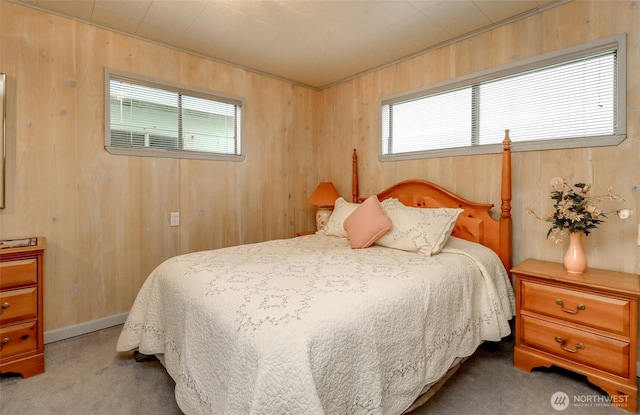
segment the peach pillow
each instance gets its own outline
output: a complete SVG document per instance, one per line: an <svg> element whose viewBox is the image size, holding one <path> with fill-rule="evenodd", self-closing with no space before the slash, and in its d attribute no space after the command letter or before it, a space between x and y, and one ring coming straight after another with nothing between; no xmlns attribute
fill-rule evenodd
<svg viewBox="0 0 640 415"><path fill-rule="evenodd" d="M392 225L392 221L385 213L383 208L376 195L373 195L368 198L351 213L344 221L344 226L349 238L351 248L366 248L370 246L379 238L390 229Z"/></svg>

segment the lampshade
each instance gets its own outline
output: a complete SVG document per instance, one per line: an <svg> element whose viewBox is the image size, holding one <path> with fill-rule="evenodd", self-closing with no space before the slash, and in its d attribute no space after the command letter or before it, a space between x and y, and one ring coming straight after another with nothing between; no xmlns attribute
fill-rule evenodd
<svg viewBox="0 0 640 415"><path fill-rule="evenodd" d="M308 204L324 207L333 207L337 198L341 196L339 194L332 182L321 182L316 188L312 194L307 201Z"/></svg>

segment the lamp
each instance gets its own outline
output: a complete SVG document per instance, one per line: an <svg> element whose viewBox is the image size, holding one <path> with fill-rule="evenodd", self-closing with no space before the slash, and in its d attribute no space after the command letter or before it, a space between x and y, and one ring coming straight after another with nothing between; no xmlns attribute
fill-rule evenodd
<svg viewBox="0 0 640 415"><path fill-rule="evenodd" d="M318 206L318 209L316 215L316 222L317 230L321 230L325 226L332 211L336 200L340 196L332 182L321 182L316 188L307 201L307 203Z"/></svg>

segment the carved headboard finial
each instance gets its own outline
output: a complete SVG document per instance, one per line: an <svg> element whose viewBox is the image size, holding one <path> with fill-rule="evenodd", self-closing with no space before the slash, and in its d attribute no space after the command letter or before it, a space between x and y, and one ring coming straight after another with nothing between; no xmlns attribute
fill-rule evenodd
<svg viewBox="0 0 640 415"><path fill-rule="evenodd" d="M510 150L512 142L509 135L509 129L506 129L505 132L505 137L503 141L503 149L506 150Z"/></svg>

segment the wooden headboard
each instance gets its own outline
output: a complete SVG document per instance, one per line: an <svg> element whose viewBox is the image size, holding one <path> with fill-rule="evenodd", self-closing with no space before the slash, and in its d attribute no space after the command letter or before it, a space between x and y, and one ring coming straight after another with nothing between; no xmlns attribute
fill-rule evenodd
<svg viewBox="0 0 640 415"><path fill-rule="evenodd" d="M497 253L506 269L511 270L512 244L511 189L511 141L509 137L509 130L506 129L503 144L501 186L501 211L499 219L494 219L490 214L490 210L495 205L469 201L429 181L413 179L400 182L377 194L380 201L389 198L396 198L406 206L427 208L442 207L458 207L464 210L458 218L452 234L457 237L485 245ZM358 194L357 150L353 151L353 171L352 192L354 204L362 201Z"/></svg>

